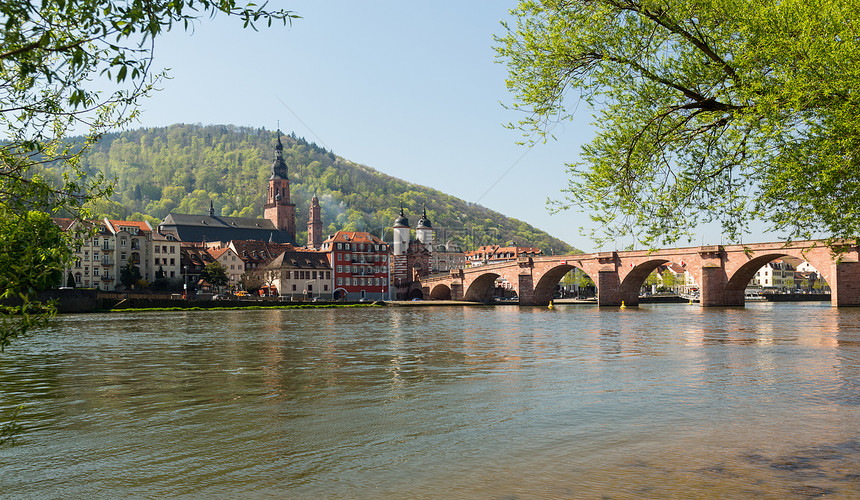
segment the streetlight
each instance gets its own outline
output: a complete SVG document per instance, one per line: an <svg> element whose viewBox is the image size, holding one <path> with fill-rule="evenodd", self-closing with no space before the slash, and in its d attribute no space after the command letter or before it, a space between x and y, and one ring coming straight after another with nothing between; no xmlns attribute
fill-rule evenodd
<svg viewBox="0 0 860 500"><path fill-rule="evenodd" d="M185 265L183 266L184 272L183 293L183 299L187 299L187 294L188 274L188 267L189 266Z"/></svg>

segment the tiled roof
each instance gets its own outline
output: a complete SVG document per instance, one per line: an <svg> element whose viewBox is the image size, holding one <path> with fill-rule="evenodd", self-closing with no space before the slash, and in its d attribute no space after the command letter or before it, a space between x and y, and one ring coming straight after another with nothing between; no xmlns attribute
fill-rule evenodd
<svg viewBox="0 0 860 500"><path fill-rule="evenodd" d="M278 256L265 266L268 268L275 269L284 268L315 269L331 269L328 259L328 252L304 251L285 251Z"/></svg>
<svg viewBox="0 0 860 500"><path fill-rule="evenodd" d="M131 221L109 220L108 218L108 222L114 232L120 231L120 227L136 227L138 231L145 232L150 232L153 230L146 221Z"/></svg>
<svg viewBox="0 0 860 500"><path fill-rule="evenodd" d="M52 218L52 221L58 226L59 226L62 231L67 231L71 227L75 220L70 218Z"/></svg>
<svg viewBox="0 0 860 500"><path fill-rule="evenodd" d="M208 251L208 252L212 258L217 260L218 259L230 250L229 248L211 249L211 247Z"/></svg>
<svg viewBox="0 0 860 500"><path fill-rule="evenodd" d="M368 243L377 244L384 244L385 242L379 238L367 232L358 231L354 232L344 231L338 231L333 235L326 239L323 243L330 242Z"/></svg>
<svg viewBox="0 0 860 500"><path fill-rule="evenodd" d="M240 258L245 262L258 263L262 263L270 261L276 257L281 253L288 250L296 250L293 246L288 243L274 243L265 241L249 240L232 240L229 244L233 247Z"/></svg>

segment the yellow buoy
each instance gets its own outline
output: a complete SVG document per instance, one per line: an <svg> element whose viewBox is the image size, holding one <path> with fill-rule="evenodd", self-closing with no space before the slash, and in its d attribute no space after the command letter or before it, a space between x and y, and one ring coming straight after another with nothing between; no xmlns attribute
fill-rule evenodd
<svg viewBox="0 0 860 500"><path fill-rule="evenodd" d="M553 307L552 301L550 301L548 306L548 310L549 308L550 310L554 308Z"/></svg>
<svg viewBox="0 0 860 500"><path fill-rule="evenodd" d="M622 309L626 308L626 306L623 300L622 303L620 307Z"/></svg>

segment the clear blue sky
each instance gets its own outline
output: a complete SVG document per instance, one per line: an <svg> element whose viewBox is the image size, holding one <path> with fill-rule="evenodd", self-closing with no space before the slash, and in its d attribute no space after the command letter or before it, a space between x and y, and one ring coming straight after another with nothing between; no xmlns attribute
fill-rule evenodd
<svg viewBox="0 0 860 500"><path fill-rule="evenodd" d="M556 129L557 141L528 148L516 145L521 133L502 127L518 116L500 105L511 101L505 86L506 66L495 62L493 35L502 33L501 21L515 2L485 1L451 2L343 1L289 1L271 3L297 12L303 18L294 20L292 26L242 30L240 21L222 16L196 24L193 35L178 30L159 40L155 53L155 67L168 68L171 79L162 83L162 90L143 103L140 126L163 126L175 123L229 124L262 127L292 131L348 159L410 182L428 186L527 222L583 250L599 250L578 231L590 223L587 215L571 211L550 215L546 207L546 198L557 198L567 179L564 163L577 159L580 146L593 136L590 110L581 107L575 120ZM709 230L698 237L696 243L720 243L719 231ZM631 241L617 243L619 250Z"/></svg>

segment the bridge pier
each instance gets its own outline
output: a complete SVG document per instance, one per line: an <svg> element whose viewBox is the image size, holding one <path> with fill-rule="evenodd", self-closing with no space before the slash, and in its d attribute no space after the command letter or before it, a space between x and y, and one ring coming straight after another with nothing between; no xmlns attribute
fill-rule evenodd
<svg viewBox="0 0 860 500"><path fill-rule="evenodd" d="M616 270L612 268L603 268L598 271L596 283L597 291L598 306L620 306L622 301L621 292L621 288L619 276Z"/></svg>
<svg viewBox="0 0 860 500"><path fill-rule="evenodd" d="M544 304L537 304L535 298L533 278L531 274L520 274L518 277L518 290L517 290L519 301L519 305L546 305Z"/></svg>
<svg viewBox="0 0 860 500"><path fill-rule="evenodd" d="M832 283L829 283L831 287L831 304L836 307L849 306L860 306L860 262L852 261L844 261L833 264L831 273Z"/></svg>
<svg viewBox="0 0 860 500"><path fill-rule="evenodd" d="M727 290L728 278L725 267L711 264L702 267L702 282L700 286L700 302L702 307L731 306L744 306L744 289L736 290Z"/></svg>
<svg viewBox="0 0 860 500"><path fill-rule="evenodd" d="M451 300L463 300L464 296L464 291L463 284L455 282L450 284L450 288Z"/></svg>

